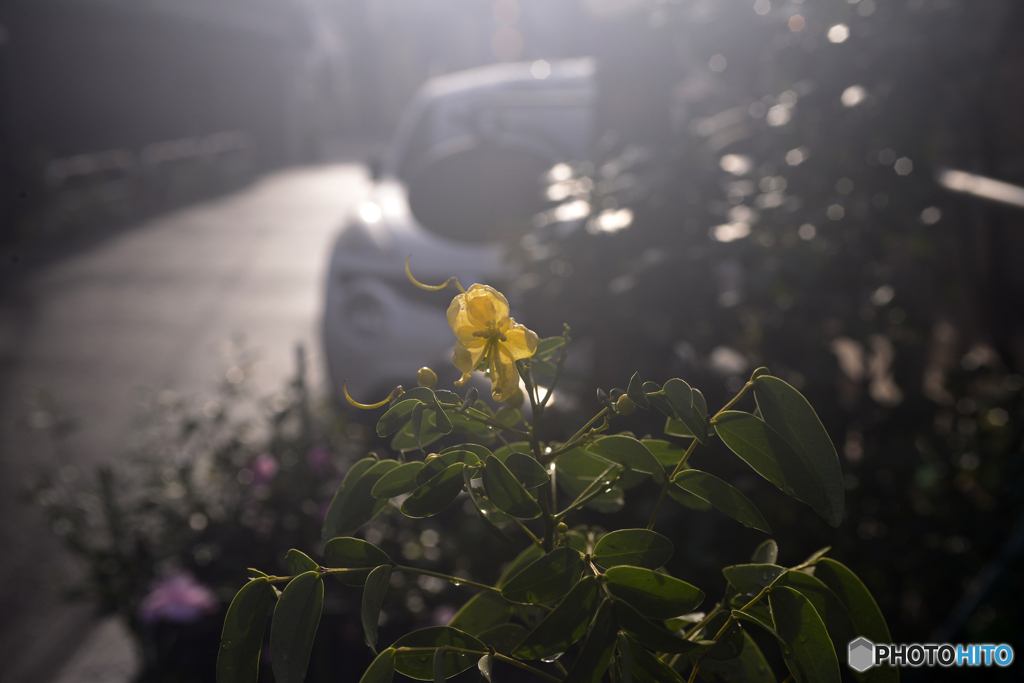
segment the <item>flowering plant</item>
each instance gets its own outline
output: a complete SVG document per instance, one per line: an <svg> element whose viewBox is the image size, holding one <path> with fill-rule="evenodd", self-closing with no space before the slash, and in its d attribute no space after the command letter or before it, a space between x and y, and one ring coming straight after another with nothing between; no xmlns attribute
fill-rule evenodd
<svg viewBox="0 0 1024 683"><path fill-rule="evenodd" d="M888 643L886 622L862 581L823 549L789 568L778 563L779 546L770 538L755 548L750 563L723 568L728 588L702 612L706 592L663 569L675 553L672 541L654 528L668 498L692 509L716 509L748 527L770 534L769 522L746 496L732 485L691 465L693 453L716 436L754 471L837 527L843 518L844 488L836 451L810 404L797 390L760 367L725 406L711 414L702 393L679 378L657 385L634 374L625 389L598 390L599 411L565 440L542 441L540 427L570 350L570 334L542 339L509 317L508 301L493 288L477 284L465 291L454 278L439 287L417 283L406 266L407 276L422 289L439 290L452 283L460 290L447 313L457 340L453 360L465 383L472 371L486 372L492 384L492 397L507 404L494 411L472 386L462 395L436 387L436 374L424 367L417 375L419 386L406 393L398 386L386 400L367 406L345 395L356 408L386 409L375 426L379 437L389 437L397 458L380 460L374 453L354 464L338 489L323 523L323 553L318 562L295 548L288 553L289 576L275 576L255 570L232 603L225 620L217 669L219 683L256 681L268 609L274 604L269 647L277 683L303 681L329 577L362 591L361 618L366 644L377 656L361 679L363 683L391 682L395 671L415 679L444 681L475 665L490 682L502 666L514 666L543 681L596 683L608 675L613 682L776 681L775 673L750 632L761 631L777 642L792 680L839 682L839 653L857 636ZM437 515L463 494L482 525L511 544L515 534L527 545L494 585L397 563L376 545L353 535L390 504L412 519ZM378 619L394 573L429 576L476 591L446 625L417 629L378 651ZM626 490L652 486L657 496L647 528L607 529L588 523L587 512L613 512L624 506ZM609 432L638 408L664 413L666 440ZM875 668L871 681L898 681L897 670ZM751 393L757 407L752 413L734 409ZM444 438L452 445L427 452ZM523 414L524 394L529 401L529 419Z"/></svg>

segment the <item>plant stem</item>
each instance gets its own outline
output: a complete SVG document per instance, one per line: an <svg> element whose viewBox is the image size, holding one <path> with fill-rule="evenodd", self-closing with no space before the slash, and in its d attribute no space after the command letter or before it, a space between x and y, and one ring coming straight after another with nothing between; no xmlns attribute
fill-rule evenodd
<svg viewBox="0 0 1024 683"><path fill-rule="evenodd" d="M556 364L556 369L552 379L551 385L547 388L546 393L543 399L540 403L541 408L545 408L551 397L556 384L563 370L568 351L569 338L567 332L564 336L564 343L558 360Z"/></svg>
<svg viewBox="0 0 1024 683"><path fill-rule="evenodd" d="M748 381L734 397L713 416L709 420L712 425L722 412L728 410L746 394L754 385L754 381Z"/></svg>
<svg viewBox="0 0 1024 683"><path fill-rule="evenodd" d="M518 660L499 653L495 652L494 657L499 660L518 667L535 675L553 683L561 683L561 679L558 678ZM395 655L404 654L432 653L441 648L431 647L400 647L395 649ZM444 651L459 654L463 654L483 657L491 653L488 651L480 651L450 646L443 646Z"/></svg>
<svg viewBox="0 0 1024 683"><path fill-rule="evenodd" d="M422 569L394 564L393 570L424 575L442 579L456 585L466 585L501 595L500 589L470 580Z"/></svg>
<svg viewBox="0 0 1024 683"><path fill-rule="evenodd" d="M609 409L605 406L579 430L564 444L561 447L547 455L545 459L540 462L545 465L559 455L573 448L575 444L587 431L595 422L609 413Z"/></svg>
<svg viewBox="0 0 1024 683"><path fill-rule="evenodd" d="M573 502L560 512L555 515L555 520L559 521L565 516L598 495L603 494L602 487L615 482L603 482L604 478L615 469L623 469L619 464L612 464L582 492Z"/></svg>
<svg viewBox="0 0 1024 683"><path fill-rule="evenodd" d="M692 453L695 449L698 442L694 437L688 448L670 475L667 475L665 480L662 485L658 500L653 511L647 527L651 531L659 515L670 487L675 476L684 468L687 461Z"/></svg>
<svg viewBox="0 0 1024 683"><path fill-rule="evenodd" d="M701 652L696 661L689 677L687 683L692 683L696 680L696 676L699 668L706 656L711 646ZM724 636L727 630L736 619L735 615L730 615L719 631L712 640L715 644ZM770 587L766 586L748 603L739 611L745 611L753 606L771 591Z"/></svg>
<svg viewBox="0 0 1024 683"><path fill-rule="evenodd" d="M509 515L510 519L511 519L528 535L533 543L539 547L543 549L543 544L541 540L527 527L525 525L522 521L517 518L513 516Z"/></svg>

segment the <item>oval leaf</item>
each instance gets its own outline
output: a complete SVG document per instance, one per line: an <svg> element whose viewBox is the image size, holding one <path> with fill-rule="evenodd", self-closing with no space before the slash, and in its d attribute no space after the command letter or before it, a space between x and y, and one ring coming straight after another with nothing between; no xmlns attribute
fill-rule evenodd
<svg viewBox="0 0 1024 683"><path fill-rule="evenodd" d="M414 406L422 402L414 398L404 399L394 405L381 416L376 426L376 432L379 437L386 437L396 432L406 425L411 418L412 413Z"/></svg>
<svg viewBox="0 0 1024 683"><path fill-rule="evenodd" d="M512 651L528 634L527 628L517 623L505 623L487 630L477 637L486 645L494 648L496 652L506 656L511 656Z"/></svg>
<svg viewBox="0 0 1024 683"><path fill-rule="evenodd" d="M392 647L396 649L403 647L422 648L440 648L444 645L483 652L487 650L486 646L477 638L451 627L437 626L414 631L396 640ZM434 680L433 664L434 656L431 652L410 654L397 653L394 660L395 670L402 674L418 680ZM476 664L478 656L448 652L444 656L444 666L443 673L446 679L452 677Z"/></svg>
<svg viewBox="0 0 1024 683"><path fill-rule="evenodd" d="M727 411L720 414L715 423L715 430L729 448L759 474L789 495L807 504L831 524L832 508L826 503L826 491L815 473L811 471L793 448L773 429L762 420L750 414L734 411Z"/></svg>
<svg viewBox="0 0 1024 683"><path fill-rule="evenodd" d="M631 661L632 676L639 683L684 683L680 674L649 652L633 638L627 634L620 634L626 641Z"/></svg>
<svg viewBox="0 0 1024 683"><path fill-rule="evenodd" d="M695 651L703 647L701 644L678 637L651 622L628 604L615 598L612 602L615 617L619 627L629 632L654 651L667 653L682 654Z"/></svg>
<svg viewBox="0 0 1024 683"><path fill-rule="evenodd" d="M449 466L411 494L402 504L401 509L402 513L411 518L420 518L427 517L437 514L443 510L456 498L463 487L463 470L465 466L463 463L456 463Z"/></svg>
<svg viewBox="0 0 1024 683"><path fill-rule="evenodd" d="M370 666L363 675L359 683L392 683L394 675L394 661L395 649L389 648L380 653L374 660Z"/></svg>
<svg viewBox="0 0 1024 683"><path fill-rule="evenodd" d="M497 588L502 589L513 578L525 568L538 559L544 556L544 552L538 545L530 545L519 554L508 566L504 571L496 584Z"/></svg>
<svg viewBox="0 0 1024 683"><path fill-rule="evenodd" d="M500 596L490 592L481 592L469 599L458 611L447 625L474 636L507 622L517 613L517 607Z"/></svg>
<svg viewBox="0 0 1024 683"><path fill-rule="evenodd" d="M627 396L639 407L646 410L650 408L650 404L646 393L643 389L643 384L637 371L631 378L627 388Z"/></svg>
<svg viewBox="0 0 1024 683"><path fill-rule="evenodd" d="M768 539L760 544L755 550L751 558L751 563L758 564L777 564L778 550L778 543L772 539Z"/></svg>
<svg viewBox="0 0 1024 683"><path fill-rule="evenodd" d="M598 606L600 591L597 579L591 575L580 580L552 612L546 616L542 622L514 649L514 656L524 659L544 659L549 660L565 652L577 641L584 636Z"/></svg>
<svg viewBox="0 0 1024 683"><path fill-rule="evenodd" d="M876 643L888 643L892 641L885 619L873 597L866 587L854 573L844 565L829 558L821 558L814 567L814 576L831 590L845 606L853 622L856 633ZM899 680L898 669L889 667L874 667L861 679L877 683L893 683Z"/></svg>
<svg viewBox="0 0 1024 683"><path fill-rule="evenodd" d="M789 384L778 378L770 376L759 376L754 383L754 395L763 420L779 434L795 450L809 470L814 474L825 495L825 510L822 516L832 527L838 527L843 518L845 490L841 468L836 450L822 423L805 397Z"/></svg>
<svg viewBox="0 0 1024 683"><path fill-rule="evenodd" d="M449 450L437 455L426 462L423 467L416 475L416 482L418 486L422 486L435 476L443 471L448 467L457 463L463 463L471 465L476 465L479 461L478 457L469 450L459 449L457 450Z"/></svg>
<svg viewBox="0 0 1024 683"><path fill-rule="evenodd" d="M417 488L416 474L424 467L424 463L417 461L402 464L388 472L377 481L370 492L376 498L390 498L412 492Z"/></svg>
<svg viewBox="0 0 1024 683"><path fill-rule="evenodd" d="M741 653L738 657L727 661L705 660L700 669L701 678L705 680L768 683L776 683L777 679L775 675L758 646L748 633L743 632L744 641Z"/></svg>
<svg viewBox="0 0 1024 683"><path fill-rule="evenodd" d="M776 632L789 650L791 658L786 662L795 679L802 683L840 683L840 672L835 651L824 624L809 600L793 589L783 586L770 592L769 601Z"/></svg>
<svg viewBox="0 0 1024 683"><path fill-rule="evenodd" d="M517 480L527 489L534 488L549 482L549 477L545 468L530 455L514 452L509 454L504 464Z"/></svg>
<svg viewBox="0 0 1024 683"><path fill-rule="evenodd" d="M371 570L381 565L390 564L390 558L385 552L368 542L360 539L348 537L330 539L325 546L324 553L325 567L345 569L360 569L365 571L338 573L334 574L341 582L351 586L359 587L363 586Z"/></svg>
<svg viewBox="0 0 1024 683"><path fill-rule="evenodd" d="M626 565L657 569L670 559L674 552L674 547L669 539L653 531L642 529L627 529L611 532L602 537L595 546L593 557L594 562L605 568Z"/></svg>
<svg viewBox="0 0 1024 683"><path fill-rule="evenodd" d="M848 644L858 636L849 612L838 596L821 581L813 576L801 571L789 571L778 578L772 587L787 586L797 591L810 601L826 626L837 653L846 651Z"/></svg>
<svg viewBox="0 0 1024 683"><path fill-rule="evenodd" d="M617 631L612 612L612 608L609 600L605 600L601 604L590 626L586 640L580 653L562 683L599 683L607 669L614 650Z"/></svg>
<svg viewBox="0 0 1024 683"><path fill-rule="evenodd" d="M551 552L539 558L517 574L502 588L502 596L513 602L529 604L547 602L561 597L569 591L579 578L583 570L583 561L579 552L571 548L557 548Z"/></svg>
<svg viewBox="0 0 1024 683"><path fill-rule="evenodd" d="M361 604L361 619L364 631L364 640L371 650L376 652L376 645L378 638L378 622L380 615L381 607L386 596L392 574L392 569L390 565L381 565L372 570L366 579Z"/></svg>
<svg viewBox="0 0 1024 683"><path fill-rule="evenodd" d="M787 569L778 565L768 564L743 564L723 568L722 571L729 583L743 594L756 595L764 588L773 584Z"/></svg>
<svg viewBox="0 0 1024 683"><path fill-rule="evenodd" d="M225 618L216 668L216 683L257 683L260 653L262 649L263 637L269 609L274 593L273 587L266 578L259 578L251 581L242 588L232 601Z"/></svg>
<svg viewBox="0 0 1024 683"><path fill-rule="evenodd" d="M290 575L295 576L310 571L315 571L319 569L319 565L305 554L296 549L290 549L286 556L286 563Z"/></svg>
<svg viewBox="0 0 1024 683"><path fill-rule="evenodd" d="M767 533L771 533L767 522L752 502L738 490L726 482L708 473L690 469L679 473L674 480L676 486L702 499L746 526Z"/></svg>
<svg viewBox="0 0 1024 683"><path fill-rule="evenodd" d="M642 442L632 437L624 435L614 435L599 438L586 448L587 452L611 462L621 464L636 472L649 474L656 483L661 483L664 479L664 468L645 446Z"/></svg>
<svg viewBox="0 0 1024 683"><path fill-rule="evenodd" d="M687 383L680 379L670 379L664 385L662 390L669 402L675 413L675 417L679 419L690 433L695 436L700 443L706 443L708 435L707 426L705 419L694 406L693 391Z"/></svg>
<svg viewBox="0 0 1024 683"><path fill-rule="evenodd" d="M704 598L703 591L679 579L644 568L629 566L618 566L608 569L606 573L608 590L617 598L627 603L643 615L655 619L670 619L690 612L700 605Z"/></svg>
<svg viewBox="0 0 1024 683"><path fill-rule="evenodd" d="M322 535L324 539L350 535L378 514L387 505L387 500L375 498L372 493L375 484L386 474L399 466L399 462L392 460L376 461L370 458L365 458L353 465L333 499L323 524ZM369 461L369 466L364 465Z"/></svg>
<svg viewBox="0 0 1024 683"><path fill-rule="evenodd" d="M314 639L320 618L323 601L324 585L317 572L313 571L303 574L290 581L279 599L273 616L270 644L271 663L276 683L303 683Z"/></svg>
<svg viewBox="0 0 1024 683"><path fill-rule="evenodd" d="M488 498L496 507L510 515L524 519L532 519L540 516L541 510L537 502L512 474L506 466L494 456L490 456L485 462L486 466L482 474L482 480Z"/></svg>

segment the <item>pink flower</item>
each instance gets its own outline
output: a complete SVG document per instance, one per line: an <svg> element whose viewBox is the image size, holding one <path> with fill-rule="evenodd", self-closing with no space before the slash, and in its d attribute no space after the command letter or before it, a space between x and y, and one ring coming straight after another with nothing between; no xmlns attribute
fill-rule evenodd
<svg viewBox="0 0 1024 683"><path fill-rule="evenodd" d="M315 472L322 472L328 468L331 462L331 454L329 450L323 446L314 446L307 454L307 463Z"/></svg>
<svg viewBox="0 0 1024 683"><path fill-rule="evenodd" d="M277 474L279 469L279 465L271 453L261 453L253 462L250 468L254 476L253 483L257 485L268 485L273 481Z"/></svg>
<svg viewBox="0 0 1024 683"><path fill-rule="evenodd" d="M198 582L190 572L180 572L166 579L156 582L148 595L142 600L137 613L140 620L144 623L163 621L179 623L187 623L195 621L205 615L216 612L220 605L213 591Z"/></svg>

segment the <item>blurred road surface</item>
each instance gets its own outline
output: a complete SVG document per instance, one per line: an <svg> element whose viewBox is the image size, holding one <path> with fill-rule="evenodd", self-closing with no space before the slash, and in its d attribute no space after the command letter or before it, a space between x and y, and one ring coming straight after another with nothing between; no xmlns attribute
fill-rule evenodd
<svg viewBox="0 0 1024 683"><path fill-rule="evenodd" d="M124 436L138 416L138 389L170 389L191 395L212 389L226 366L219 349L238 333L261 355L253 382L265 393L280 388L293 370L294 344L303 340L311 352L314 386L320 376L318 318L330 240L356 201L365 195L369 182L363 167L351 163L277 172L236 193L168 214L121 233L102 244L13 280L0 295L0 560L0 679L17 683L49 680L84 640L93 616L87 606L70 607L59 599L59 587L74 570L35 508L22 504L19 494L42 466L52 465L54 456L42 432L25 426L34 391L45 390L81 425L66 444L83 473L123 452Z"/></svg>

